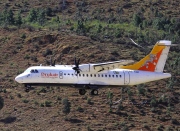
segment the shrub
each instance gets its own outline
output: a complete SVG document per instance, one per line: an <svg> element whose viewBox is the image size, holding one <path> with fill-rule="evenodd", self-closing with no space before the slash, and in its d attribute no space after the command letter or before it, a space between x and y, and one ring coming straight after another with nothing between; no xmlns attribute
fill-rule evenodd
<svg viewBox="0 0 180 131"><path fill-rule="evenodd" d="M138 14L134 14L133 17L133 23L135 26L139 26L142 20L141 19L139 15Z"/></svg>
<svg viewBox="0 0 180 131"><path fill-rule="evenodd" d="M157 103L156 99L154 97L150 102L151 107L155 107Z"/></svg>
<svg viewBox="0 0 180 131"><path fill-rule="evenodd" d="M67 98L64 98L62 101L63 106L63 110L62 110L65 115L66 113L66 115L70 113L71 105L71 104Z"/></svg>
<svg viewBox="0 0 180 131"><path fill-rule="evenodd" d="M52 102L50 101L45 101L44 105L47 107L51 107L52 105L51 106Z"/></svg>
<svg viewBox="0 0 180 131"><path fill-rule="evenodd" d="M49 7L48 7L45 12L46 12L47 17L48 16L52 16L52 9Z"/></svg>
<svg viewBox="0 0 180 131"><path fill-rule="evenodd" d="M43 56L46 57L48 55L52 55L52 51L50 49L46 49L46 50L47 51L43 52Z"/></svg>
<svg viewBox="0 0 180 131"><path fill-rule="evenodd" d="M28 16L27 20L29 21L27 22L35 22L37 19L37 13L35 9L34 8L30 10Z"/></svg>
<svg viewBox="0 0 180 131"><path fill-rule="evenodd" d="M91 99L92 98L87 98L87 102L88 104L92 104Z"/></svg>
<svg viewBox="0 0 180 131"><path fill-rule="evenodd" d="M173 124L179 125L179 123L177 119L172 119L171 122Z"/></svg>
<svg viewBox="0 0 180 131"><path fill-rule="evenodd" d="M22 39L26 39L26 34L25 33L21 35L21 37Z"/></svg>
<svg viewBox="0 0 180 131"><path fill-rule="evenodd" d="M126 126L122 127L121 131L129 131L128 127L125 125Z"/></svg>
<svg viewBox="0 0 180 131"><path fill-rule="evenodd" d="M121 109L122 111L123 109L122 103L119 103L117 107L116 113L120 113Z"/></svg>
<svg viewBox="0 0 180 131"><path fill-rule="evenodd" d="M138 94L146 95L145 94L146 90L144 89L144 85L142 84L137 86L138 90Z"/></svg>
<svg viewBox="0 0 180 131"><path fill-rule="evenodd" d="M30 101L26 99L21 100L25 103L28 103Z"/></svg>
<svg viewBox="0 0 180 131"><path fill-rule="evenodd" d="M78 107L77 110L77 111L82 112L84 112L84 109L82 107Z"/></svg>
<svg viewBox="0 0 180 131"><path fill-rule="evenodd" d="M0 110L3 108L4 104L4 100L0 95Z"/></svg>
<svg viewBox="0 0 180 131"><path fill-rule="evenodd" d="M17 97L22 98L22 96L19 92L17 95Z"/></svg>

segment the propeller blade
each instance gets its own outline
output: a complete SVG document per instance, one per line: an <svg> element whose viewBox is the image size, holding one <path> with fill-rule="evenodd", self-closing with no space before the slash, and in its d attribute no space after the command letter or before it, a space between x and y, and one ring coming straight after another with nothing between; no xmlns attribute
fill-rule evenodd
<svg viewBox="0 0 180 131"><path fill-rule="evenodd" d="M74 60L75 66L76 64L76 58L75 56Z"/></svg>
<svg viewBox="0 0 180 131"><path fill-rule="evenodd" d="M77 63L77 67L79 67L80 62L80 58L79 58Z"/></svg>
<svg viewBox="0 0 180 131"><path fill-rule="evenodd" d="M133 43L137 46L141 48L145 48L141 46L135 42L130 38L129 38L132 42Z"/></svg>
<svg viewBox="0 0 180 131"><path fill-rule="evenodd" d="M75 70L75 73L79 74L81 70L79 67L80 61L80 57L77 61L75 56L74 61L74 65L76 66L71 69Z"/></svg>
<svg viewBox="0 0 180 131"><path fill-rule="evenodd" d="M55 66L56 59L55 59L52 65L53 66Z"/></svg>
<svg viewBox="0 0 180 131"><path fill-rule="evenodd" d="M52 57L50 57L50 64L52 67Z"/></svg>

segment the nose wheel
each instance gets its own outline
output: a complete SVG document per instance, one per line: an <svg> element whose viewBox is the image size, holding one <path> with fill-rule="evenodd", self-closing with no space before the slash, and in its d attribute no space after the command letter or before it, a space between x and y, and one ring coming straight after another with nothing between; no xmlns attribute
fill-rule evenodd
<svg viewBox="0 0 180 131"><path fill-rule="evenodd" d="M85 95L86 91L85 89L79 89L79 94L81 95Z"/></svg>
<svg viewBox="0 0 180 131"><path fill-rule="evenodd" d="M25 85L25 92L29 92L31 87L30 85Z"/></svg>

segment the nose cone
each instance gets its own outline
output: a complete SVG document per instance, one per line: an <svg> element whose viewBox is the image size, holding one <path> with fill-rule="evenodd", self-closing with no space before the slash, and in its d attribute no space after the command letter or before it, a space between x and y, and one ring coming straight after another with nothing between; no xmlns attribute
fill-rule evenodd
<svg viewBox="0 0 180 131"><path fill-rule="evenodd" d="M19 74L16 78L15 76L15 81L18 81L16 82L21 83L23 79L22 78Z"/></svg>

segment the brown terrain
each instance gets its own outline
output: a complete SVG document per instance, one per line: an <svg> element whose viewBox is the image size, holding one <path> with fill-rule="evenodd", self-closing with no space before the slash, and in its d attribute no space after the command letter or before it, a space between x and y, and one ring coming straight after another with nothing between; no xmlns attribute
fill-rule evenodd
<svg viewBox="0 0 180 131"><path fill-rule="evenodd" d="M134 131L139 130L155 130L180 131L180 80L180 60L179 47L172 47L164 71L172 73L172 79L167 79L135 86L128 86L116 88L107 88L99 89L99 96L91 96L89 90L85 96L79 95L78 90L70 87L35 87L28 93L24 91L24 86L14 81L15 76L21 73L29 66L42 64L48 66L51 57L57 60L56 64L74 64L74 57L80 58L80 63L93 63L111 61L126 59L138 61L147 54L140 49L136 47L129 42L129 35L126 34L126 27L124 33L118 38L112 37L108 37L102 33L93 34L93 29L88 33L79 33L75 30L77 19L76 17L78 10L84 18L88 18L93 21L97 17L101 17L100 21L105 22L113 12L116 17L116 10L118 6L122 7L124 12L120 17L123 18L123 22L130 23L134 12L140 10L140 6L144 8L144 19L153 19L153 15L149 13L152 6L157 8L158 11L168 17L180 18L179 12L180 8L178 0L152 0L151 3L147 0L143 1L131 0L122 1L112 0L86 0L88 1L67 0L64 9L58 7L63 5L62 1L52 0L34 0L30 1L24 0L0 0L0 10L4 10L5 7L12 10L16 14L19 9L23 10L22 16L24 20L31 8L45 8L50 7L57 10L52 16L48 16L47 20L60 16L61 24L57 26L49 24L42 26L36 26L30 23L22 24L20 28L12 25L6 26L1 26L0 31L0 95L4 100L4 106L0 111L0 130L5 131L37 130L58 131L104 131L108 130L112 131L117 130L127 131L130 130ZM62 99L67 98L71 104L71 108L70 113L66 115L62 112L63 108ZM155 45L151 42L159 41L158 36L150 42L146 41L144 46ZM176 43L180 42L178 33L174 33L178 36L174 41ZM100 16L97 12L98 9L104 10ZM82 9L79 9L79 4L86 4ZM177 64L171 64L177 59ZM107 98L112 92L112 98ZM110 29L109 32L115 31ZM135 35L131 36L136 39ZM112 99L112 104L109 103Z"/></svg>

